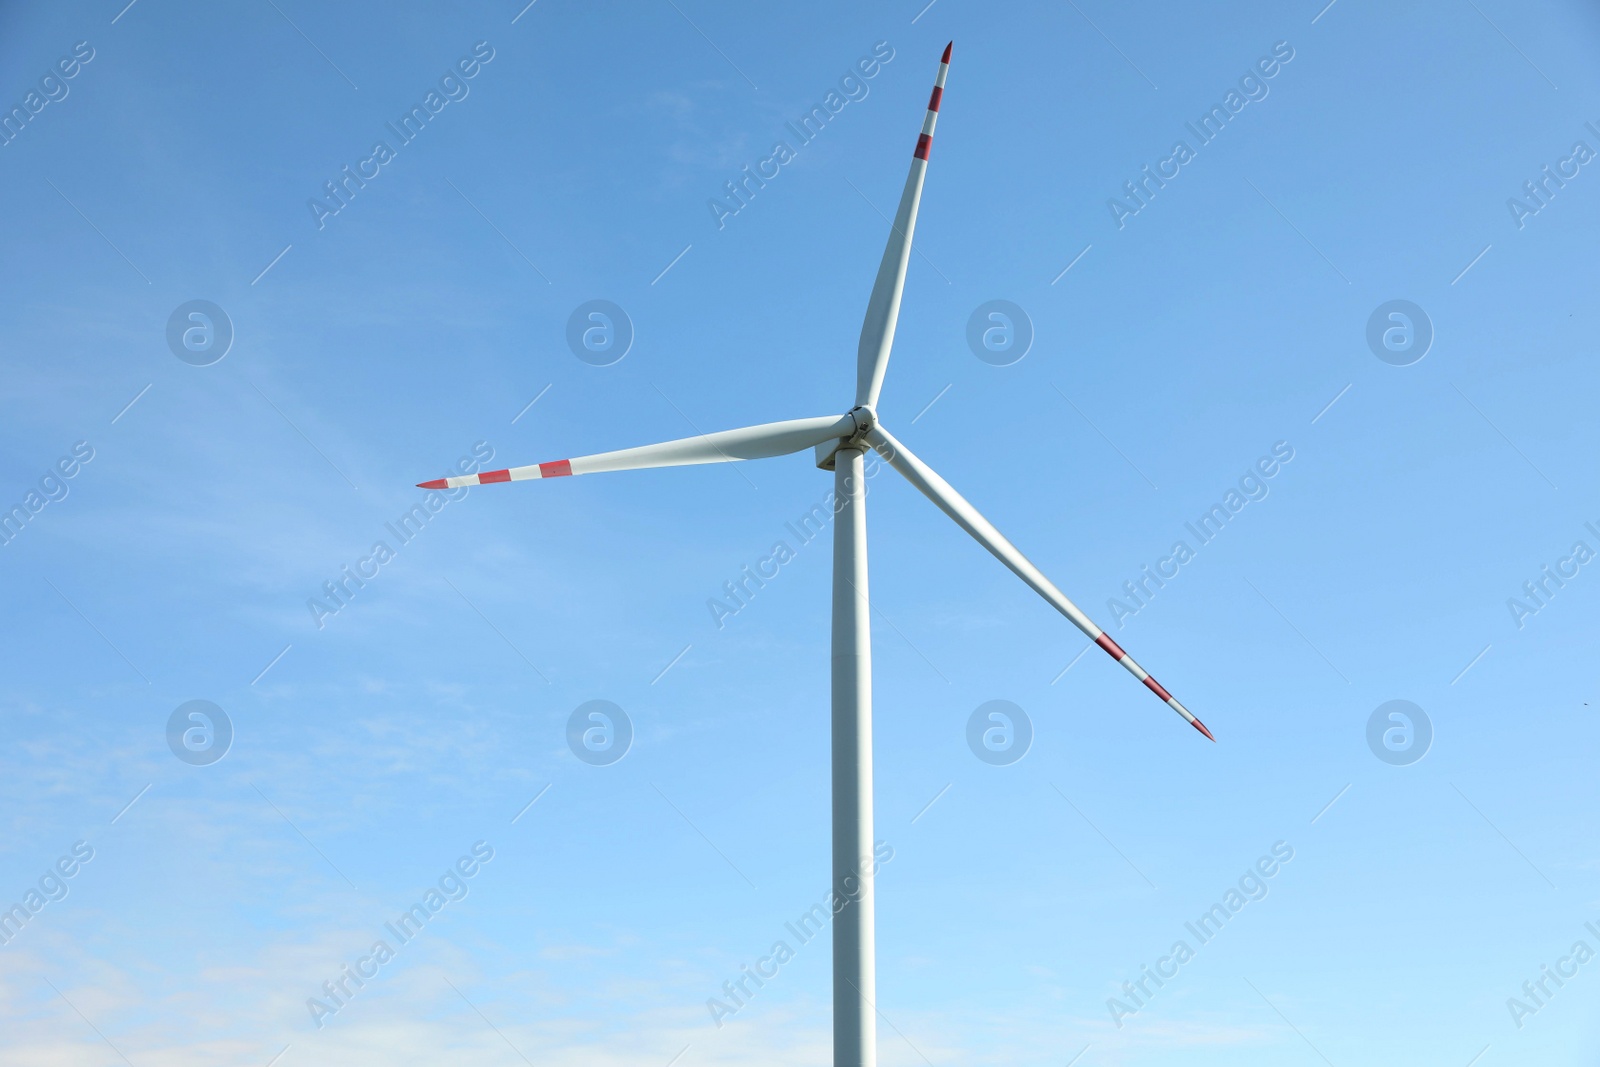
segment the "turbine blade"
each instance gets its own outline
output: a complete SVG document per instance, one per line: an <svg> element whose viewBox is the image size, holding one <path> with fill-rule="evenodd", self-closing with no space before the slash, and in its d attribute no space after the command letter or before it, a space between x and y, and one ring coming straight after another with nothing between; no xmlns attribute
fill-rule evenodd
<svg viewBox="0 0 1600 1067"><path fill-rule="evenodd" d="M856 405L872 407L877 403L892 347L920 200L935 126L948 70L952 45L947 45L942 57L921 132L868 305L858 345L858 381Z"/></svg>
<svg viewBox="0 0 1600 1067"><path fill-rule="evenodd" d="M1195 728L1211 740L1216 740L1206 726L1154 679L1106 633L1091 620L977 510L939 475L914 455L879 424L866 434L866 440L893 467L997 558Z"/></svg>
<svg viewBox="0 0 1600 1067"><path fill-rule="evenodd" d="M737 461L772 457L803 451L829 439L849 436L856 431L856 421L847 415L776 422L593 455L422 482L417 485L427 490L613 471Z"/></svg>

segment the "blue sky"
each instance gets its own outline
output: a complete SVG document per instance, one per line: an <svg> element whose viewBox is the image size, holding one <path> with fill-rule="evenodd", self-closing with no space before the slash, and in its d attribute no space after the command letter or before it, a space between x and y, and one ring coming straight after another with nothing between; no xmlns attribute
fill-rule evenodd
<svg viewBox="0 0 1600 1067"><path fill-rule="evenodd" d="M1577 142L1600 152L1600 17L1576 2L1525 10L1498 0L1121 8L1106 3L752 6L703 3L191 4L117 1L0 8L0 105L21 109L0 152L7 221L0 320L0 507L23 509L0 552L7 639L0 648L0 901L29 913L0 949L0 1058L19 1065L541 1063L826 1063L830 951L785 930L828 891L828 547L787 529L831 488L809 457L470 489L404 539L389 529L459 462L516 465L849 407L860 321L943 44L956 42L881 416L1215 731L1207 744L1060 618L887 468L870 480L877 796L880 1041L884 1064L1587 1064L1599 1049L1600 961L1600 869L1593 846L1600 478L1594 473L1596 175ZM1023 758L995 766L968 748L968 717L994 699L1023 708L1034 735ZM600 367L568 347L568 318L594 299L621 307L635 335L625 357ZM998 367L968 347L968 318L993 299L1020 306L1034 334L1025 357ZM570 717L592 699L622 707L634 736L620 761L587 763L568 742ZM233 735L218 761L169 744L169 719L195 699L220 707ZM1368 320L1393 300L1419 308L1433 336L1422 358L1369 347ZM794 956L719 1028L706 1003L783 940ZM783 540L794 557L720 628L708 603ZM1369 745L1369 720L1396 699L1422 711L1426 753ZM234 334L225 355L169 347L195 300L220 307ZM733 214L710 204L783 140L793 156ZM1140 204L1123 191L1184 140L1192 155ZM436 911L403 946L385 927L442 882ZM848 98L809 144L787 129L834 91ZM332 214L323 185L391 148ZM408 144L387 128L435 92L434 114ZM371 575L340 605L310 606L349 567ZM1186 526L1222 503L1230 518L1205 544ZM1187 927L1219 902L1230 918L1203 944ZM1208 144L1188 129L1217 105L1230 117ZM1170 576L1147 600L1124 593L1150 566ZM327 999L347 964L375 975Z"/></svg>

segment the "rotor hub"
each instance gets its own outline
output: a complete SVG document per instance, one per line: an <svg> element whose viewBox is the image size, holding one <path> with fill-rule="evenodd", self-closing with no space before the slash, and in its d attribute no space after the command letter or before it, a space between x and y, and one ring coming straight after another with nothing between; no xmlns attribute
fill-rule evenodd
<svg viewBox="0 0 1600 1067"><path fill-rule="evenodd" d="M871 405L859 405L847 413L856 425L856 431L849 440L853 443L857 441L873 428L877 421L875 411Z"/></svg>

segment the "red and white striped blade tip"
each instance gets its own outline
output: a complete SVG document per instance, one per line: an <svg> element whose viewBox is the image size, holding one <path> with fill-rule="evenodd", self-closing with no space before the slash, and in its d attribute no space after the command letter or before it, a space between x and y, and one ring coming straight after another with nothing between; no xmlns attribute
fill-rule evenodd
<svg viewBox="0 0 1600 1067"><path fill-rule="evenodd" d="M425 489L442 489L447 488L447 479L436 479L433 480L417 483L417 487Z"/></svg>
<svg viewBox="0 0 1600 1067"><path fill-rule="evenodd" d="M1209 739L1215 742L1215 738L1209 730L1198 718L1193 718L1191 723L1195 728Z"/></svg>
<svg viewBox="0 0 1600 1067"><path fill-rule="evenodd" d="M949 64L953 46L953 40L947 44L942 57L941 62L945 64Z"/></svg>

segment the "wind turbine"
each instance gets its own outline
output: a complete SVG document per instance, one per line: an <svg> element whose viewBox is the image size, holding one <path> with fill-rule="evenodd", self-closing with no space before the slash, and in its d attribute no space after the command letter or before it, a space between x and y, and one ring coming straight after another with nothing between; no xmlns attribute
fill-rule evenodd
<svg viewBox="0 0 1600 1067"><path fill-rule="evenodd" d="M849 903L834 918L834 1067L876 1067L871 700L871 667L863 453L869 446L969 534L1198 731L1215 741L1209 730L1084 613L957 491L882 426L875 411L892 347L919 204L951 54L946 45L911 165L868 305L858 347L858 379L854 407L843 415L783 421L587 456L419 483L420 488L435 489L626 470L771 458L814 448L817 468L835 472L835 503L832 644L832 871L834 892Z"/></svg>

